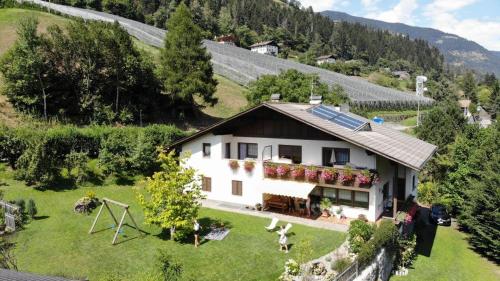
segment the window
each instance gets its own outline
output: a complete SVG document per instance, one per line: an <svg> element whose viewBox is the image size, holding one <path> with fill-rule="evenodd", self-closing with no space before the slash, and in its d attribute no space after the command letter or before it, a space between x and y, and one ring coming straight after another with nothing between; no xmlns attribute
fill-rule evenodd
<svg viewBox="0 0 500 281"><path fill-rule="evenodd" d="M302 147L300 146L284 145L280 145L278 146L279 158L283 158L292 160L292 163L297 164L303 163L302 162Z"/></svg>
<svg viewBox="0 0 500 281"><path fill-rule="evenodd" d="M369 192L358 191L354 191L345 189L333 188L322 187L322 197L330 199L334 205L344 205L352 207L359 207L369 209Z"/></svg>
<svg viewBox="0 0 500 281"><path fill-rule="evenodd" d="M417 185L416 177L417 176L413 175L412 180L412 188L413 192L415 190Z"/></svg>
<svg viewBox="0 0 500 281"><path fill-rule="evenodd" d="M231 143L226 143L225 146L225 157L226 159L230 159L231 157Z"/></svg>
<svg viewBox="0 0 500 281"><path fill-rule="evenodd" d="M203 157L210 157L211 151L211 144L209 143L203 143Z"/></svg>
<svg viewBox="0 0 500 281"><path fill-rule="evenodd" d="M323 148L323 166L343 165L344 165L350 161L350 150L346 148Z"/></svg>
<svg viewBox="0 0 500 281"><path fill-rule="evenodd" d="M334 148L335 162L335 164L340 165L344 165L350 161L350 150L345 148Z"/></svg>
<svg viewBox="0 0 500 281"><path fill-rule="evenodd" d="M203 177L202 180L202 191L211 192L211 178L209 177Z"/></svg>
<svg viewBox="0 0 500 281"><path fill-rule="evenodd" d="M323 195L323 196L328 198L332 200L332 202L336 203L337 201L337 189L329 188L324 188Z"/></svg>
<svg viewBox="0 0 500 281"><path fill-rule="evenodd" d="M238 143L238 159L243 160L246 158L250 158L257 159L258 157L258 145L254 143Z"/></svg>
<svg viewBox="0 0 500 281"><path fill-rule="evenodd" d="M368 192L364 192L354 191L354 205L355 207L359 207L368 208L369 206L369 194Z"/></svg>
<svg viewBox="0 0 500 281"><path fill-rule="evenodd" d="M347 205L351 206L352 204L352 191L339 189L338 191L339 199L338 201L340 205Z"/></svg>
<svg viewBox="0 0 500 281"><path fill-rule="evenodd" d="M242 196L242 181L238 181L234 180L232 182L232 195L238 196Z"/></svg>

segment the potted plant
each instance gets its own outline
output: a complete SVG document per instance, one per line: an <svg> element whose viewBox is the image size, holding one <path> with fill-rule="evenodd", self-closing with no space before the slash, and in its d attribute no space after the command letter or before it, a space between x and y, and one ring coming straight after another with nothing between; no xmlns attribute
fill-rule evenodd
<svg viewBox="0 0 500 281"><path fill-rule="evenodd" d="M349 167L347 167L339 173L338 178L339 181L344 185L350 185L353 183L354 179L354 175L351 168Z"/></svg>
<svg viewBox="0 0 500 281"><path fill-rule="evenodd" d="M244 164L244 169L248 172L252 172L255 166L255 162L253 161L245 161Z"/></svg>
<svg viewBox="0 0 500 281"><path fill-rule="evenodd" d="M290 170L290 167L287 165L285 164L281 164L283 165L279 165L276 170L278 176L281 177L286 177L288 174Z"/></svg>
<svg viewBox="0 0 500 281"><path fill-rule="evenodd" d="M332 204L331 200L328 198L323 198L320 203L320 206L322 210L322 217L329 217L329 209L331 208Z"/></svg>
<svg viewBox="0 0 500 281"><path fill-rule="evenodd" d="M336 170L332 168L327 168L323 169L320 175L320 178L326 183L330 183L334 181L337 175Z"/></svg>
<svg viewBox="0 0 500 281"><path fill-rule="evenodd" d="M305 170L305 176L308 181L317 181L318 177L318 170L316 168L312 167L307 167Z"/></svg>
<svg viewBox="0 0 500 281"><path fill-rule="evenodd" d="M292 168L290 173L293 178L296 179L301 179L303 178L305 174L305 170L303 166L301 165L297 166L295 166Z"/></svg>
<svg viewBox="0 0 500 281"><path fill-rule="evenodd" d="M236 160L230 160L229 163L229 167L233 170L235 170L239 168L239 162Z"/></svg>
<svg viewBox="0 0 500 281"><path fill-rule="evenodd" d="M277 174L277 170L276 166L271 164L268 164L264 166L264 172L265 176L270 177L275 177Z"/></svg>
<svg viewBox="0 0 500 281"><path fill-rule="evenodd" d="M255 208L257 211L261 211L262 209L262 204L261 203L257 203L256 205L255 203Z"/></svg>
<svg viewBox="0 0 500 281"><path fill-rule="evenodd" d="M361 187L370 187L372 180L372 175L370 171L368 170L363 170L356 176L356 180L357 184Z"/></svg>

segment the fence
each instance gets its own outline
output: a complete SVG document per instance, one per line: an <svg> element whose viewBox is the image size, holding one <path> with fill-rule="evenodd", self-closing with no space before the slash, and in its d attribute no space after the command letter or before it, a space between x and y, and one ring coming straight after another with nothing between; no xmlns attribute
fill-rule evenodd
<svg viewBox="0 0 500 281"><path fill-rule="evenodd" d="M351 281L358 277L359 273L359 264L357 260L356 260L346 269L335 277L336 278L332 280L334 281Z"/></svg>
<svg viewBox="0 0 500 281"><path fill-rule="evenodd" d="M16 215L19 211L19 207L13 204L8 203L0 200L0 207L4 208L4 212L6 228L10 229L11 231L15 231L16 229Z"/></svg>
<svg viewBox="0 0 500 281"><path fill-rule="evenodd" d="M271 56L258 54L242 48L221 44L208 40L204 40L204 45L211 54L215 72L241 84L247 84L266 74L278 74L281 70L295 69L301 72L311 74L317 74L321 81L331 86L339 85L343 88L353 104L374 107L380 107L393 106L400 107L413 106L420 102L421 106L433 104L433 99L373 84L358 77L351 77L338 73L288 60L278 58ZM55 4L40 0L23 0L34 3L60 13L75 17L80 17L86 20L98 20L110 22L117 21L132 35L144 43L163 48L163 40L167 32L162 29L118 16L96 11Z"/></svg>

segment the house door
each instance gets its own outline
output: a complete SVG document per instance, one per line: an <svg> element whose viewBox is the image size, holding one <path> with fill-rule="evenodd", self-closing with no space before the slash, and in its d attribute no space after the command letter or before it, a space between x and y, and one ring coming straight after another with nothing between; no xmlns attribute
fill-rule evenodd
<svg viewBox="0 0 500 281"><path fill-rule="evenodd" d="M406 198L405 194L406 192L406 179L402 178L403 179L399 178L397 180L397 186L398 190L397 195L397 199L400 201L404 201Z"/></svg>

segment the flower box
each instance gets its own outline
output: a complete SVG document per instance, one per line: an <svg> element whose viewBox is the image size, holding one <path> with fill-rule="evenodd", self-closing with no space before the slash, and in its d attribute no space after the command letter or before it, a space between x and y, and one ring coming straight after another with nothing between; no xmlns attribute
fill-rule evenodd
<svg viewBox="0 0 500 281"><path fill-rule="evenodd" d="M352 185L354 182L355 176L350 168L346 168L346 169L341 171L338 176L338 181L344 185Z"/></svg>
<svg viewBox="0 0 500 281"><path fill-rule="evenodd" d="M320 175L320 178L326 183L330 183L334 182L337 177L337 173L335 169L328 168L324 168L326 169L323 169Z"/></svg>
<svg viewBox="0 0 500 281"><path fill-rule="evenodd" d="M305 170L303 166L295 166L291 169L290 173L291 177L295 179L303 179L305 175Z"/></svg>
<svg viewBox="0 0 500 281"><path fill-rule="evenodd" d="M264 172L265 176L270 177L276 177L277 173L277 167L274 165L265 165L264 168Z"/></svg>
<svg viewBox="0 0 500 281"><path fill-rule="evenodd" d="M252 172L255 166L255 162L253 161L245 161L244 164L244 169L248 172Z"/></svg>
<svg viewBox="0 0 500 281"><path fill-rule="evenodd" d="M287 165L279 165L276 170L277 175L280 177L287 177L289 172L290 172L290 167Z"/></svg>
<svg viewBox="0 0 500 281"><path fill-rule="evenodd" d="M237 160L230 160L229 163L229 167L233 170L235 170L239 168L239 164Z"/></svg>
<svg viewBox="0 0 500 281"><path fill-rule="evenodd" d="M367 170L362 170L356 177L356 182L359 187L370 187L372 182L372 176L371 172Z"/></svg>
<svg viewBox="0 0 500 281"><path fill-rule="evenodd" d="M305 178L309 181L313 181L313 182L318 180L318 170L315 168L311 167L307 167L305 170Z"/></svg>

